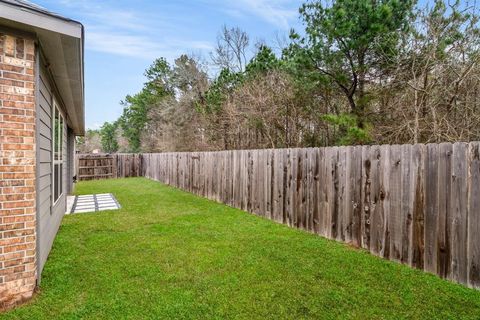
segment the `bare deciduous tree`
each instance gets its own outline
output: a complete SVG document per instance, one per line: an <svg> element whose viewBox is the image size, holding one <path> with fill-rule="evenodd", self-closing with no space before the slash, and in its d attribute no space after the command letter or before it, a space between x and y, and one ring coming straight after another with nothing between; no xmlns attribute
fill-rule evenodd
<svg viewBox="0 0 480 320"><path fill-rule="evenodd" d="M243 72L247 63L247 50L250 42L248 34L237 27L229 28L224 25L217 37L217 45L214 52L211 53L211 57L213 65L221 69L227 69L234 72Z"/></svg>
<svg viewBox="0 0 480 320"><path fill-rule="evenodd" d="M442 1L437 1L436 5L428 11L419 11L416 22L419 28L403 40L404 55L396 62L397 68L392 71L386 84L380 87L381 95L384 100L380 117L376 121L376 130L379 134L376 139L390 143L408 143L451 141L466 141L479 138L480 129L478 128L480 116L477 104L480 81L479 54L480 35L478 27L478 20L474 12L466 12L457 2L447 7Z"/></svg>

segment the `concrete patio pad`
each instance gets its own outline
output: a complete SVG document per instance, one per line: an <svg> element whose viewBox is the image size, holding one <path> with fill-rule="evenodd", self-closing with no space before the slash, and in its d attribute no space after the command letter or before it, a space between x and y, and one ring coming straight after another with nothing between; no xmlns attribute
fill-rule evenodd
<svg viewBox="0 0 480 320"><path fill-rule="evenodd" d="M115 210L120 209L121 206L113 195L114 194L99 194L76 196L69 196L67 199L67 210L66 214L86 213L93 212L108 210Z"/></svg>

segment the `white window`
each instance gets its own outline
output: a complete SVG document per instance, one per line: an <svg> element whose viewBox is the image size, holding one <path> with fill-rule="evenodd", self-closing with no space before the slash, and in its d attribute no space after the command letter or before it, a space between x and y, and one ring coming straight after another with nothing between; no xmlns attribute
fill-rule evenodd
<svg viewBox="0 0 480 320"><path fill-rule="evenodd" d="M63 149L64 147L64 118L59 110L58 105L54 102L52 122L52 140L53 144L52 161L52 189L53 203L55 204L62 195L64 190L63 189L63 175L62 175L64 163Z"/></svg>

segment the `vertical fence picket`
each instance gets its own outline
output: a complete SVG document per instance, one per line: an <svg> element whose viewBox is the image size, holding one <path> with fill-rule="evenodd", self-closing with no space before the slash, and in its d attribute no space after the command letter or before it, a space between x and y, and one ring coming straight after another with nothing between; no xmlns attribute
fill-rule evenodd
<svg viewBox="0 0 480 320"><path fill-rule="evenodd" d="M467 251L468 261L467 269L468 277L468 283L470 287L476 288L480 288L480 195L480 143L476 142L469 145L469 164L468 166L469 170L468 197L469 201L468 206L468 253Z"/></svg>
<svg viewBox="0 0 480 320"><path fill-rule="evenodd" d="M452 212L452 273L452 277L455 281L466 284L467 282L467 270L468 260L467 256L468 248L468 192L467 188L468 184L468 168L467 163L468 159L467 155L468 147L467 143L455 143L453 146L453 159L452 194L451 208Z"/></svg>
<svg viewBox="0 0 480 320"><path fill-rule="evenodd" d="M402 227L401 206L401 194L402 188L401 184L402 170L402 161L401 146L395 145L390 148L389 166L390 170L389 175L389 192L390 206L387 212L388 220L388 228L390 235L390 248L389 246L390 259L397 261L401 261L402 247Z"/></svg>

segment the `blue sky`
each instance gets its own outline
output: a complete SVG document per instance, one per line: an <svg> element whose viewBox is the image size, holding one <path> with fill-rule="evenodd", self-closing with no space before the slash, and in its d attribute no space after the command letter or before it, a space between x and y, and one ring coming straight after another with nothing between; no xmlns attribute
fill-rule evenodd
<svg viewBox="0 0 480 320"><path fill-rule="evenodd" d="M215 44L217 35L222 25L237 26L249 33L253 42L262 41L273 44L276 35L287 35L291 27L299 28L298 9L303 1L299 0L142 0L130 1L120 0L116 1L80 0L32 0L36 3L52 11L82 22L86 29L85 73L86 97L86 120L87 128L98 128L103 122L116 120L123 110L120 102L126 95L138 92L145 81L143 73L155 58L164 57L170 62L183 53L201 54L207 59Z"/></svg>

